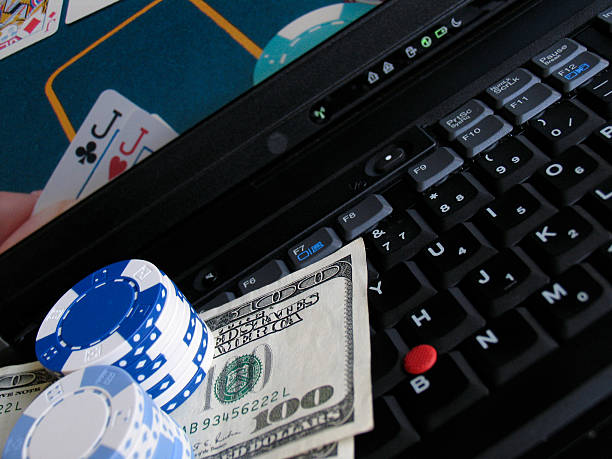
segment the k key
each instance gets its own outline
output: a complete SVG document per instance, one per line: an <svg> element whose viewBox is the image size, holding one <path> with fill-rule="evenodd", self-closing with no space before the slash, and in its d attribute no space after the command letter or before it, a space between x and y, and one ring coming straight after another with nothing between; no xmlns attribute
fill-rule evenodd
<svg viewBox="0 0 612 459"><path fill-rule="evenodd" d="M588 256L608 239L608 233L584 211L578 207L567 207L540 225L525 238L522 244L528 253L542 266L547 270L557 274L562 272L574 264L582 260Z"/></svg>

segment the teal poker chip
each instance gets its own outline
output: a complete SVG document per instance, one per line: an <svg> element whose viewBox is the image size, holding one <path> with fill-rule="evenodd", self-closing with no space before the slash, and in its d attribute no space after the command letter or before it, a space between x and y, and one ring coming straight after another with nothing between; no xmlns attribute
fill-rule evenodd
<svg viewBox="0 0 612 459"><path fill-rule="evenodd" d="M286 65L298 58L372 9L375 5L358 3L337 3L314 10L298 18L287 25L282 29L268 42L255 66L253 77L253 83L257 84L273 74Z"/></svg>

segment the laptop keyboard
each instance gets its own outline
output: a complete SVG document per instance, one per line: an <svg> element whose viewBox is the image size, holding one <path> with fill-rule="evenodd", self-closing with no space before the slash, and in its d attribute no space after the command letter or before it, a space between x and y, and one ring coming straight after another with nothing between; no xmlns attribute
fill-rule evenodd
<svg viewBox="0 0 612 459"><path fill-rule="evenodd" d="M609 328L612 324L612 142L612 68L612 38L606 16L572 38L565 38L541 52L432 125L410 130L422 153L416 158L396 144L375 155L366 167L382 175L402 167L402 180L385 186L322 222L319 228L282 251L283 256L261 261L258 269L240 279L234 291L245 294L324 257L354 238L363 237L367 243L375 429L356 438L356 457L435 457L448 451L446 441L459 445L452 457L472 456L480 452L486 457L514 457L526 452L612 392L611 376L602 374L612 362ZM226 290L202 308L210 308L236 297ZM562 409L579 399L571 414ZM607 380L595 393L591 385ZM607 342L607 350L595 345Z"/></svg>

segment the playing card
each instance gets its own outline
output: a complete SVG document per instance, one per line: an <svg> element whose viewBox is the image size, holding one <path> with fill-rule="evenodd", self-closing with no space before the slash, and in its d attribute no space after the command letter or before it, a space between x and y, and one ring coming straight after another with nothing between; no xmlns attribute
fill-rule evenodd
<svg viewBox="0 0 612 459"><path fill-rule="evenodd" d="M98 98L53 172L34 208L35 213L53 203L65 200L77 200L83 198L83 191L104 158L120 130L133 112L138 111L146 113L132 102L113 90L105 90Z"/></svg>
<svg viewBox="0 0 612 459"><path fill-rule="evenodd" d="M63 0L0 0L0 60L37 42L52 35L58 29Z"/></svg>
<svg viewBox="0 0 612 459"><path fill-rule="evenodd" d="M65 23L69 24L79 20L114 3L118 2L120 0L69 0L68 9L66 15Z"/></svg>
<svg viewBox="0 0 612 459"><path fill-rule="evenodd" d="M82 198L92 193L104 185L172 140L178 136L176 132L160 118L151 115L141 110L135 110L122 127L116 139L110 144L107 152L99 164L80 196Z"/></svg>

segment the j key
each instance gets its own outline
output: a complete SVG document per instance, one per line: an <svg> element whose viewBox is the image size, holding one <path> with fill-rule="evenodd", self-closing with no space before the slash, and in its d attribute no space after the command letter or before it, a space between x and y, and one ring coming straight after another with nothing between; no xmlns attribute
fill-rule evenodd
<svg viewBox="0 0 612 459"><path fill-rule="evenodd" d="M389 395L375 399L373 403L374 421L376 429L355 437L355 444L360 458L364 459L387 458L394 457L401 453L407 448L419 441L420 437L413 427L400 407L395 397Z"/></svg>
<svg viewBox="0 0 612 459"><path fill-rule="evenodd" d="M372 360L372 372L373 396L376 397L388 391L405 377L405 373L402 364L402 359L406 351L406 346L399 337L397 333L392 330L388 334L386 330L375 333L371 338L371 353L377 357Z"/></svg>
<svg viewBox="0 0 612 459"><path fill-rule="evenodd" d="M392 212L392 207L381 195L374 194L367 197L352 208L340 215L337 220L347 240L352 240L359 236L373 226Z"/></svg>
<svg viewBox="0 0 612 459"><path fill-rule="evenodd" d="M505 116L509 119L516 125L520 125L526 122L533 117L544 110L555 102L560 99L561 95L556 91L546 85L541 83L537 83L518 96L508 102L503 109Z"/></svg>
<svg viewBox="0 0 612 459"><path fill-rule="evenodd" d="M289 274L290 272L285 263L280 260L272 260L248 276L242 279L238 283L238 287L243 295L251 291L255 290L271 283Z"/></svg>
<svg viewBox="0 0 612 459"><path fill-rule="evenodd" d="M604 122L604 120L580 103L575 101L563 101L548 109L541 115L533 119L529 123L535 135L545 148L545 151L550 151L558 154L571 146L579 143L587 137L599 126Z"/></svg>
<svg viewBox="0 0 612 459"><path fill-rule="evenodd" d="M581 87L580 97L585 100L587 104L593 108L596 112L601 113L608 118L612 117L612 75L609 69L596 76L587 84L582 89Z"/></svg>
<svg viewBox="0 0 612 459"><path fill-rule="evenodd" d="M594 183L598 183L612 172L611 168L585 147L575 145L538 170L533 179L534 184L550 201L559 206L574 204L591 189Z"/></svg>
<svg viewBox="0 0 612 459"><path fill-rule="evenodd" d="M485 93L489 103L493 106L498 109L535 84L540 82L540 79L525 69L518 68L497 82L486 89Z"/></svg>
<svg viewBox="0 0 612 459"><path fill-rule="evenodd" d="M408 310L432 297L436 292L427 279L413 262L403 262L398 264L385 273L378 279L369 281L368 296L371 320L381 327L387 328L394 325L406 314Z"/></svg>
<svg viewBox="0 0 612 459"><path fill-rule="evenodd" d="M548 282L548 278L526 255L519 247L511 249L506 249L472 270L463 280L460 285L461 289L481 311L490 317L498 316L516 306L537 290Z"/></svg>
<svg viewBox="0 0 612 459"><path fill-rule="evenodd" d="M418 426L427 431L434 430L478 401L488 395L488 391L460 353L455 351L441 357L428 372L405 380L401 383L391 392L396 398L403 411L409 414Z"/></svg>
<svg viewBox="0 0 612 459"><path fill-rule="evenodd" d="M485 321L458 289L450 289L437 295L428 301L418 306L408 313L398 324L396 328L400 335L408 345L413 346L421 344L428 344L434 347L441 354L449 351L485 324Z"/></svg>
<svg viewBox="0 0 612 459"><path fill-rule="evenodd" d="M595 130L591 139L592 141L593 147L598 154L609 163L612 163L612 122L607 122L600 126Z"/></svg>
<svg viewBox="0 0 612 459"><path fill-rule="evenodd" d="M439 121L439 125L445 132L448 140L454 140L459 135L467 130L486 117L493 114L493 111L489 107L478 100L472 99L456 110L446 116Z"/></svg>
<svg viewBox="0 0 612 459"><path fill-rule="evenodd" d="M449 231L444 233L436 240L423 249L418 258L420 264L436 285L443 287L450 287L456 285L466 273L496 253L472 223L459 224Z"/></svg>
<svg viewBox="0 0 612 459"><path fill-rule="evenodd" d="M531 312L547 327L555 334L563 339L568 339L580 332L605 314L612 310L612 289L603 277L587 264L573 266L539 291L529 303Z"/></svg>
<svg viewBox="0 0 612 459"><path fill-rule="evenodd" d="M503 193L514 185L522 182L532 175L536 169L548 162L548 157L523 136L514 136L503 141L485 154L479 155L475 162L482 182L499 193Z"/></svg>
<svg viewBox="0 0 612 459"><path fill-rule="evenodd" d="M468 340L461 348L468 360L486 380L497 386L503 384L535 363L556 348L557 344L542 328L524 308L517 308L502 315Z"/></svg>
<svg viewBox="0 0 612 459"><path fill-rule="evenodd" d="M565 93L572 91L585 82L592 78L601 71L608 67L608 61L590 52L583 52L566 63L552 73L552 80L555 85Z"/></svg>
<svg viewBox="0 0 612 459"><path fill-rule="evenodd" d="M612 230L612 175L611 175L590 191L586 196L583 202L584 207L588 210L590 214L594 216L610 230Z"/></svg>
<svg viewBox="0 0 612 459"><path fill-rule="evenodd" d="M569 267L585 258L608 239L606 231L584 211L578 207L567 207L537 227L535 231L530 232L522 243L527 252L531 256L548 271L557 274L562 272Z"/></svg>
<svg viewBox="0 0 612 459"><path fill-rule="evenodd" d="M612 266L612 241L608 241L593 253L593 255L589 258L588 262L597 269L599 273L606 277L609 282L612 282L612 269L609 268Z"/></svg>
<svg viewBox="0 0 612 459"><path fill-rule="evenodd" d="M447 147L441 147L424 155L406 167L409 180L417 191L422 191L440 181L463 165L463 160L451 149Z"/></svg>
<svg viewBox="0 0 612 459"><path fill-rule="evenodd" d="M478 213L475 220L478 226L496 246L508 247L516 244L528 233L543 221L555 213L556 209L529 184L521 184L513 187Z"/></svg>
<svg viewBox="0 0 612 459"><path fill-rule="evenodd" d="M312 234L308 237L289 249L288 253L290 261L295 269L300 269L309 265L327 256L334 252L342 246L342 242L335 232L331 228L323 227Z"/></svg>
<svg viewBox="0 0 612 459"><path fill-rule="evenodd" d="M397 211L382 221L373 229L367 233L368 247L372 248L372 256L377 265L387 269L404 260L410 259L426 245L435 238L435 234L423 219L416 211L411 209L405 212Z"/></svg>
<svg viewBox="0 0 612 459"><path fill-rule="evenodd" d="M497 142L513 130L513 127L501 118L495 115L490 115L485 118L468 130L458 136L457 141L463 154L468 158L472 158Z"/></svg>
<svg viewBox="0 0 612 459"><path fill-rule="evenodd" d="M422 195L426 207L433 216L435 225L443 231L452 227L457 224L466 220L472 216L475 212L493 198L470 173L454 174L441 184L434 187L430 188L428 192Z"/></svg>
<svg viewBox="0 0 612 459"><path fill-rule="evenodd" d="M587 50L585 47L573 40L568 38L564 38L558 42L543 51L531 59L531 62L537 73L542 77L547 77L554 71L576 56Z"/></svg>

